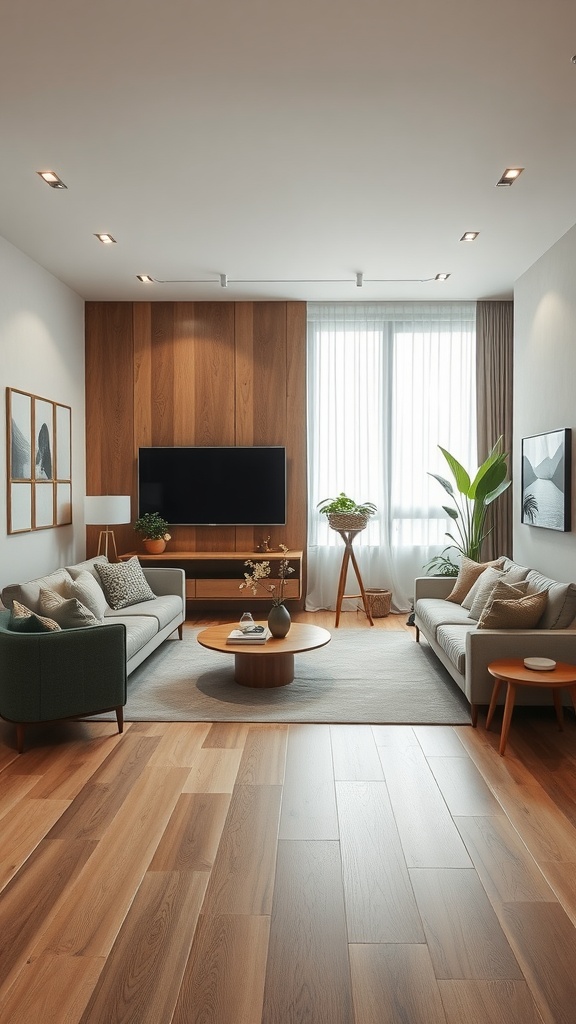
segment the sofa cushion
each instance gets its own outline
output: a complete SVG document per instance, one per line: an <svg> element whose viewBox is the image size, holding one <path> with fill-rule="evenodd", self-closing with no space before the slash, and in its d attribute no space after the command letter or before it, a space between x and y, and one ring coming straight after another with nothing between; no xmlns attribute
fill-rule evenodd
<svg viewBox="0 0 576 1024"><path fill-rule="evenodd" d="M121 622L126 626L126 647L127 661L136 654L151 640L158 634L156 617L145 615L138 616L126 615L117 615L113 616L107 616L104 621L105 625Z"/></svg>
<svg viewBox="0 0 576 1024"><path fill-rule="evenodd" d="M163 595L155 598L153 602L149 601L141 602L121 610L107 609L105 617L105 621L117 616L125 617L143 615L153 617L157 624L158 631L164 628L175 618L182 615L182 599L176 595Z"/></svg>
<svg viewBox="0 0 576 1024"><path fill-rule="evenodd" d="M76 579L81 572L90 572L99 585L101 585L100 577L96 571L95 566L98 564L108 564L108 559L105 555L100 555L65 568L73 579Z"/></svg>
<svg viewBox="0 0 576 1024"><path fill-rule="evenodd" d="M533 629L537 627L546 609L547 599L546 591L539 592L512 599L499 599L495 597L491 600L478 621L478 629Z"/></svg>
<svg viewBox="0 0 576 1024"><path fill-rule="evenodd" d="M498 569L490 565L480 574L471 588L461 602L461 606L471 611L475 602L479 603L480 607L483 607L488 594L497 581L503 577L504 573L502 569ZM479 617L476 613L473 617L477 619Z"/></svg>
<svg viewBox="0 0 576 1024"><path fill-rule="evenodd" d="M507 579L507 574L493 580L490 586L485 588L477 594L469 613L471 619L479 620L485 608L491 601L496 593L499 599L512 599L520 597L528 592L529 585L527 580L522 581L515 584L510 584ZM480 579L487 574L485 573Z"/></svg>
<svg viewBox="0 0 576 1024"><path fill-rule="evenodd" d="M529 572L529 568L518 564L507 558L505 558L503 568L506 575L506 582L513 584L526 580Z"/></svg>
<svg viewBox="0 0 576 1024"><path fill-rule="evenodd" d="M71 578L66 569L61 568L45 577L41 577L24 584L14 584L4 588L2 592L2 601L7 608L11 608L14 600L18 601L33 612L39 613L40 592L42 588L51 590L64 596L65 585L70 582Z"/></svg>
<svg viewBox="0 0 576 1024"><path fill-rule="evenodd" d="M476 624L469 621L467 626L459 624L447 624L439 627L437 634L437 641L446 655L461 675L465 675L465 665L466 643L467 634L476 628Z"/></svg>
<svg viewBox="0 0 576 1024"><path fill-rule="evenodd" d="M459 573L453 588L446 600L455 603L460 604L475 582L480 575L487 567L492 566L499 568L502 566L504 559L500 558L496 560L484 563L478 563L462 555Z"/></svg>
<svg viewBox="0 0 576 1024"><path fill-rule="evenodd" d="M40 611L53 619L64 629L80 628L97 625L99 621L88 608L75 598L67 599L53 591L42 589L40 593Z"/></svg>
<svg viewBox="0 0 576 1024"><path fill-rule="evenodd" d="M61 627L52 619L38 615L14 599L8 625L8 629L13 632L32 633L53 632L60 631Z"/></svg>
<svg viewBox="0 0 576 1024"><path fill-rule="evenodd" d="M92 573L85 571L80 571L77 576L66 585L65 594L67 598L75 598L91 611L91 612L100 623L102 621L108 606L101 586L96 580Z"/></svg>
<svg viewBox="0 0 576 1024"><path fill-rule="evenodd" d="M467 610L458 605L452 604L442 599L434 598L424 598L417 601L415 610L417 618L421 621L424 631L435 637L439 626L445 624L465 624L470 626L470 621Z"/></svg>
<svg viewBox="0 0 576 1024"><path fill-rule="evenodd" d="M538 627L545 629L561 629L568 628L576 616L576 585L572 583L560 583L545 576L531 569L527 576L529 583L529 592L547 591L548 597L546 608Z"/></svg>
<svg viewBox="0 0 576 1024"><path fill-rule="evenodd" d="M95 568L100 577L106 598L111 608L118 610L143 602L155 600L155 596L144 575L137 556L133 556L127 562L121 563L96 564Z"/></svg>

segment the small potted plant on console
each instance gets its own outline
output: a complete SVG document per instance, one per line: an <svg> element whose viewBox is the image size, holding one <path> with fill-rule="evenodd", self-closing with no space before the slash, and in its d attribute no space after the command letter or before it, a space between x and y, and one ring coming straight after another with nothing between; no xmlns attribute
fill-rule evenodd
<svg viewBox="0 0 576 1024"><path fill-rule="evenodd" d="M170 540L171 536L168 531L168 522L157 512L148 512L139 517L134 524L134 531L142 536L145 549L149 554L160 554L165 550L166 542Z"/></svg>

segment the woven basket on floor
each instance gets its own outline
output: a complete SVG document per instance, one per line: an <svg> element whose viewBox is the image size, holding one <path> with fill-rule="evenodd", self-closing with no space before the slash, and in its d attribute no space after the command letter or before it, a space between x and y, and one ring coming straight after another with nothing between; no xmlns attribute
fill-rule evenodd
<svg viewBox="0 0 576 1024"><path fill-rule="evenodd" d="M392 594L390 590L375 588L367 588L365 591L369 605L371 614L373 618L384 617L390 614Z"/></svg>
<svg viewBox="0 0 576 1024"><path fill-rule="evenodd" d="M368 525L369 516L349 513L332 513L327 516L329 525L332 529L348 531L353 530L359 531L364 529Z"/></svg>

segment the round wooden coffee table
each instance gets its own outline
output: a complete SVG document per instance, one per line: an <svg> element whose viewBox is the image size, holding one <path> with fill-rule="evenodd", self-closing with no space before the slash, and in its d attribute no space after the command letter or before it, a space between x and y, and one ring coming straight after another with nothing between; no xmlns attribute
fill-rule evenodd
<svg viewBox="0 0 576 1024"><path fill-rule="evenodd" d="M494 678L494 685L486 721L486 729L489 729L494 715L499 694L503 683L508 684L503 715L499 752L502 756L505 751L515 700L517 686L538 687L551 690L559 728L563 730L563 717L560 690L564 688L569 690L574 707L576 712L576 666L557 661L555 669L540 671L528 669L524 664L523 659L512 658L499 660L488 665L488 671Z"/></svg>
<svg viewBox="0 0 576 1024"><path fill-rule="evenodd" d="M265 644L251 644L233 645L226 642L228 636L238 623L230 623L210 627L202 631L197 638L198 642L206 648L228 654L233 654L235 659L235 681L242 686L269 688L283 686L292 682L294 678L294 654L324 647L331 639L331 634L324 628L306 624L292 623L288 635L283 639L269 638Z"/></svg>

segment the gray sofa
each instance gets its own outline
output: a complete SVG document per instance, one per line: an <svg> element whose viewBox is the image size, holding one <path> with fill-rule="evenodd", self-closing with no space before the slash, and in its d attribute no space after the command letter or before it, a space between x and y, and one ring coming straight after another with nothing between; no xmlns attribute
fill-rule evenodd
<svg viewBox="0 0 576 1024"><path fill-rule="evenodd" d="M516 580L521 576L528 581L531 592L547 589L548 602L537 628L527 630L509 629L478 629L478 623L469 617L469 610L445 599L454 587L454 579L429 576L417 578L415 582L414 621L417 642L423 634L441 662L464 693L471 706L472 722L476 726L479 705L489 705L494 682L487 670L489 663L504 658L544 657L576 665L576 586L552 580L535 571L504 559L504 570L514 570ZM538 689L518 688L516 704L547 705L551 703L550 694Z"/></svg>
<svg viewBox="0 0 576 1024"><path fill-rule="evenodd" d="M156 597L152 600L141 602L117 611L107 606L104 615L103 625L123 624L125 628L125 643L126 675L130 674L166 639L177 630L181 640L186 611L185 590L185 575L183 569L173 568L143 568L144 575ZM40 589L52 590L64 595L67 583L77 577L81 571L89 571L100 587L100 579L94 567L96 562L107 562L105 555L96 557L66 568L59 569L49 575L26 583L7 586L2 591L2 603L10 610L15 599L35 613L39 611ZM107 635L99 629L104 644Z"/></svg>

